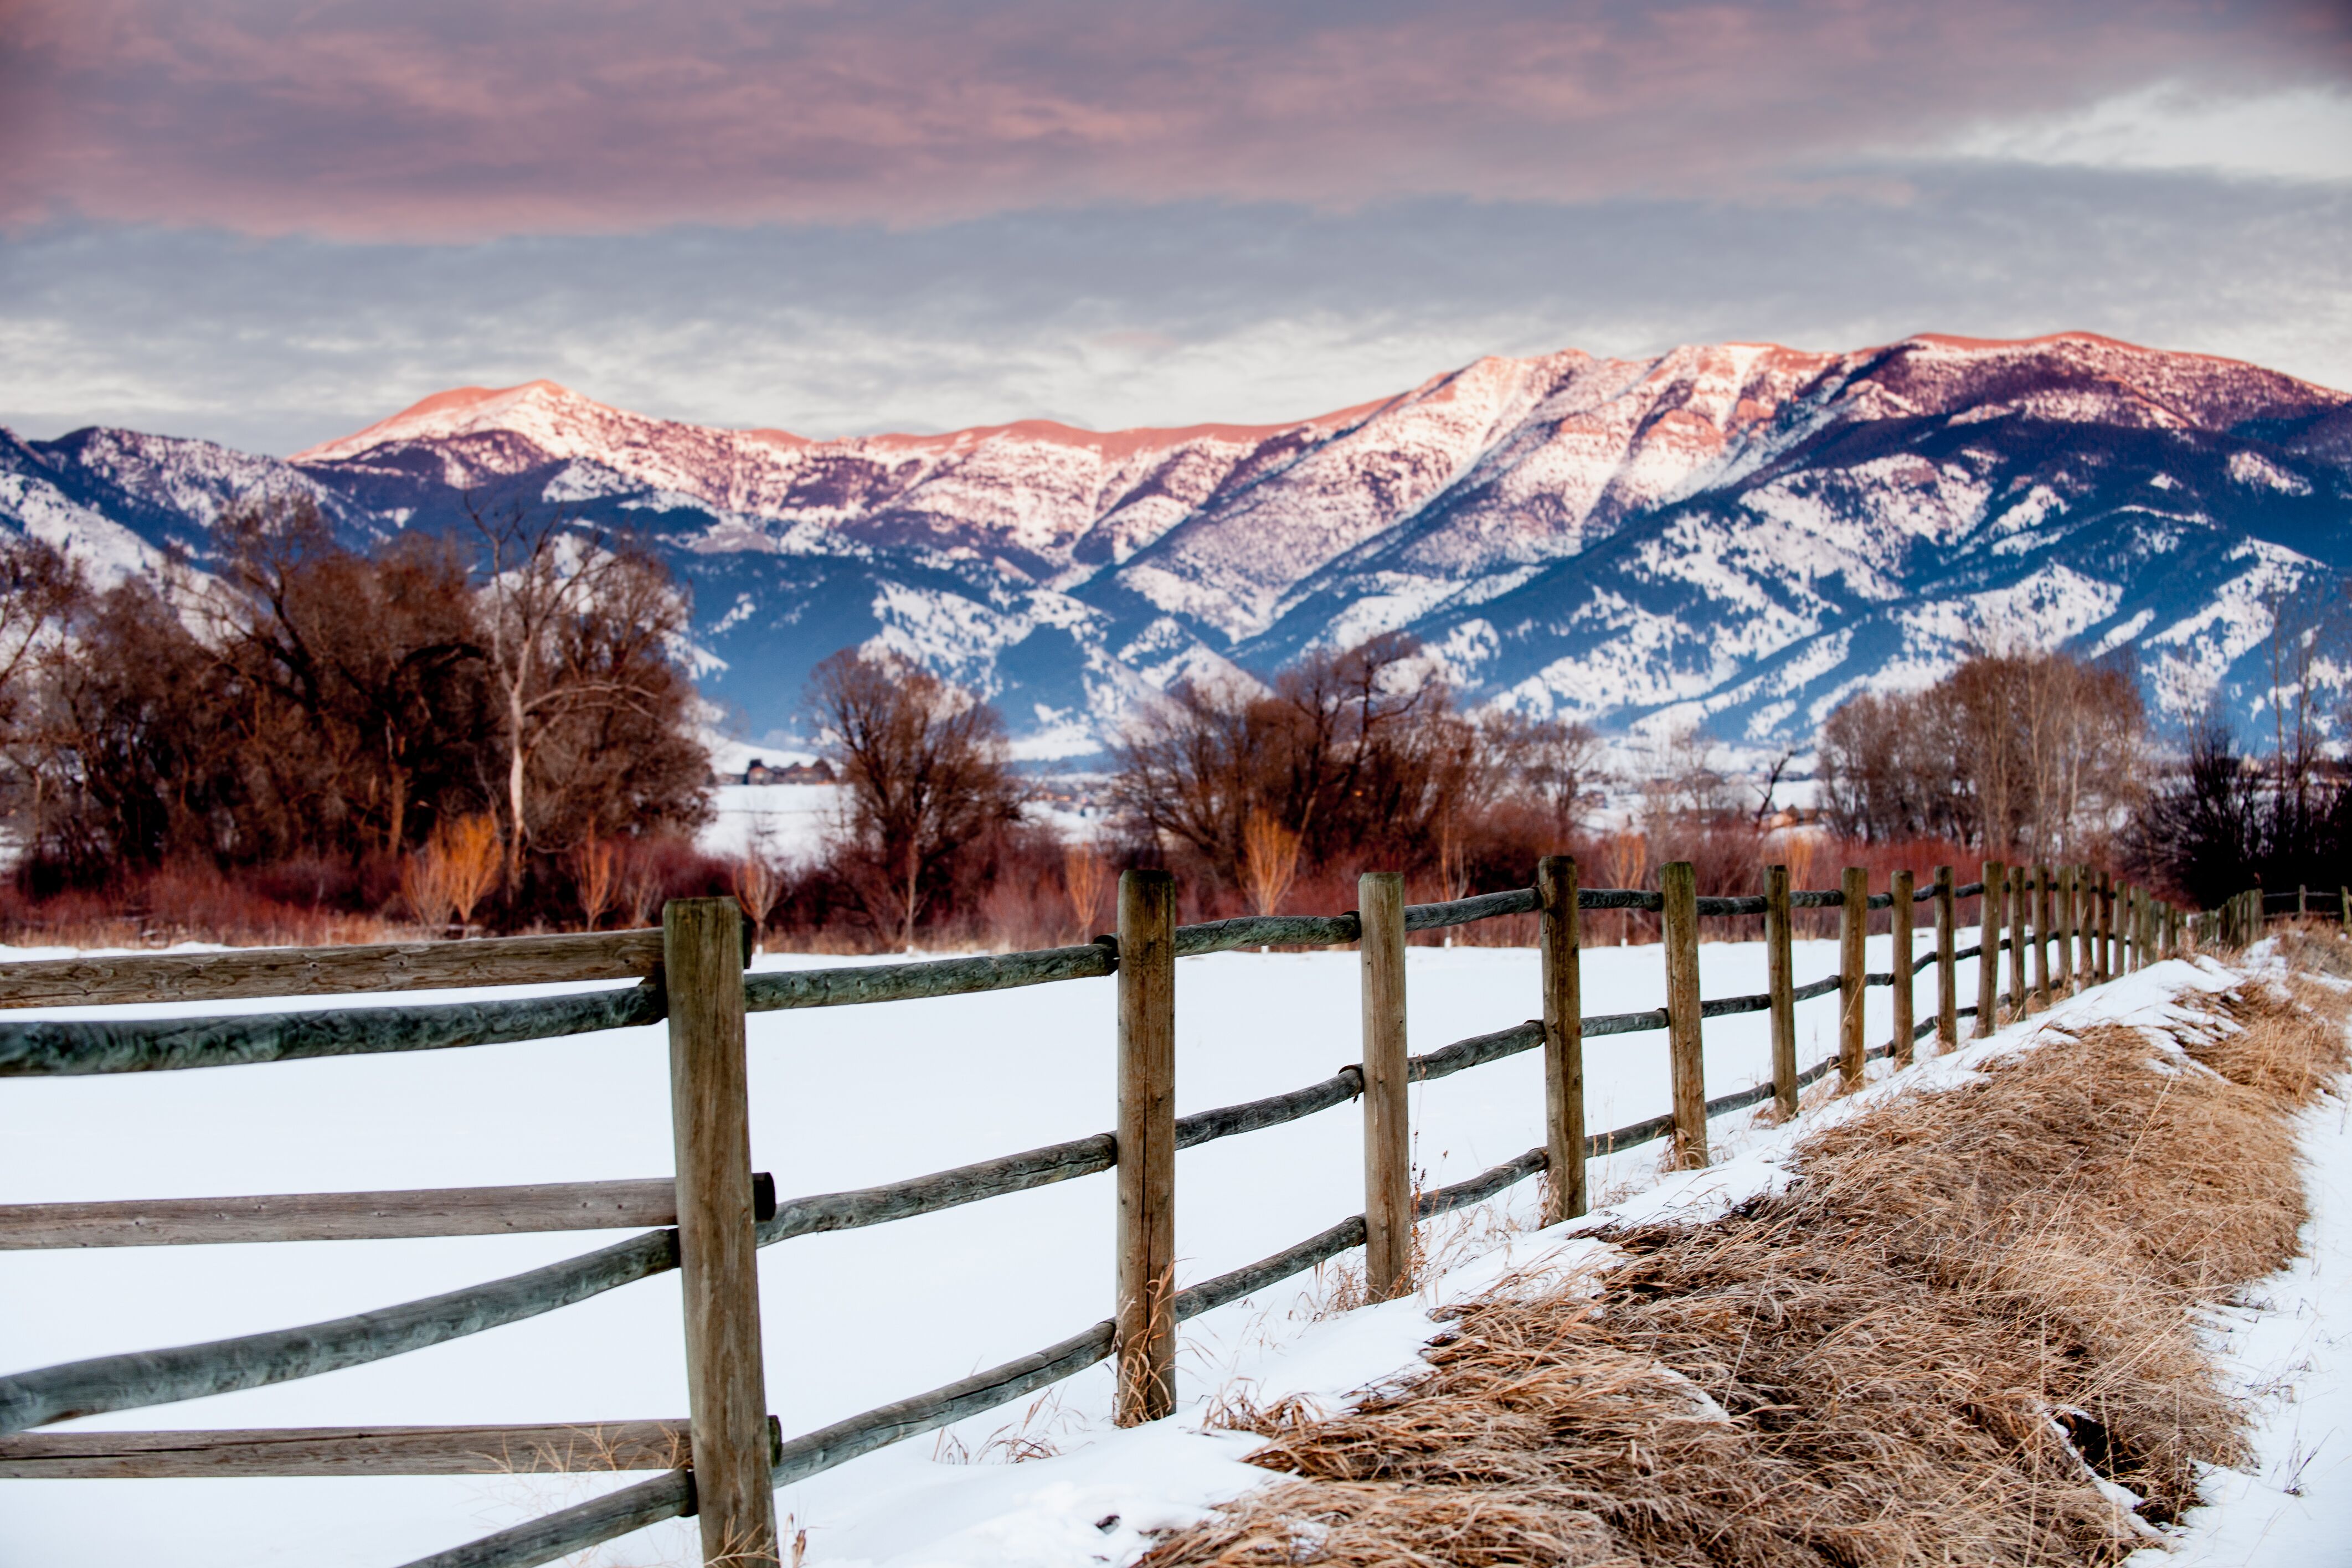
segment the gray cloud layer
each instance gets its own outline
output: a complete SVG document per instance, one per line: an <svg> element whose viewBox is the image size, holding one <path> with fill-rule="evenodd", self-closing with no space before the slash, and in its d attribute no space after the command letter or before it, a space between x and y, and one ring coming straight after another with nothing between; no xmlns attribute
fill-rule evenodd
<svg viewBox="0 0 2352 1568"><path fill-rule="evenodd" d="M1648 351L1679 341L1754 338L1841 349L1926 330L2011 337L2070 328L2250 359L2331 384L2352 386L2352 189L2185 174L1950 164L1903 170L1890 194L1852 193L1798 205L1674 201L1504 204L1433 198L1328 214L1292 204L1184 204L1002 215L933 227L674 227L639 235L513 238L459 246L342 243L83 223L46 225L0 250L0 421L37 434L93 422L121 423L282 453L348 431L442 387L553 378L605 401L676 417L829 434L1054 417L1095 426L1293 418L1381 395L1483 352Z"/></svg>
<svg viewBox="0 0 2352 1568"><path fill-rule="evenodd" d="M2252 359L2335 384L2352 384L2352 13L2338 0L1309 0L1306 3L890 0L0 0L0 419L40 434L101 420L291 451L449 385L551 378L648 413L824 434L1052 416L1095 426L1300 416L1390 392L1483 352L1636 351L1727 337L1844 348L1925 329L1997 337L2073 328Z"/></svg>
<svg viewBox="0 0 2352 1568"><path fill-rule="evenodd" d="M1910 155L2022 117L2080 109L2157 81L2226 95L2342 81L2352 69L2352 16L2338 0L1452 0L1443 6L1399 0L1168 0L1164 3L765 0L12 0L0 13L0 222L62 216L395 239L651 229L679 223L927 224L1009 211L1139 201L1295 202L1327 210L1433 194L1543 203L1676 194L1753 197L1804 182L1793 172L1862 152Z"/></svg>

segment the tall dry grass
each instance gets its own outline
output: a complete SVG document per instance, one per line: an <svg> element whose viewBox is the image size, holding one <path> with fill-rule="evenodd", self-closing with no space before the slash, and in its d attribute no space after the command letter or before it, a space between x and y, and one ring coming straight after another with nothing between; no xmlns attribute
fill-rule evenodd
<svg viewBox="0 0 2352 1568"><path fill-rule="evenodd" d="M1457 1309L1419 1376L1374 1391L1337 1416L1294 1403L1240 1412L1236 1422L1271 1439L1253 1462L1291 1476L1155 1548L1150 1568L1198 1565L1732 1565L1874 1568L2116 1563L2194 1500L2197 1467L2242 1458L2241 1425L2192 1329L2195 1311L2284 1263L2305 1214L2291 1117L2346 1065L2341 1012L2250 989L2166 1061L2137 1030L2107 1027L2001 1061L1974 1086L1883 1104L1801 1144L1797 1183L1711 1224L1624 1227L1609 1234L1623 1258L1599 1276L1537 1294L1505 1293ZM2135 1511L2117 1502L2119 1485L2147 1500Z"/></svg>

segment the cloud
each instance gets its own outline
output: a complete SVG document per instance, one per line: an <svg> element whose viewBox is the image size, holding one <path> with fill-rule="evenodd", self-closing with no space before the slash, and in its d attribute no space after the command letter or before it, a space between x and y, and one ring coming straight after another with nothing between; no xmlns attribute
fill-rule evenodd
<svg viewBox="0 0 2352 1568"><path fill-rule="evenodd" d="M937 430L1041 415L1097 427L1295 418L1392 392L1483 353L1652 352L1679 341L1759 339L1843 350L1929 329L1997 338L2072 329L2249 359L2337 386L2352 386L2352 295L2342 287L2352 189L2196 174L1948 161L1884 165L1881 185L1790 205L1664 198L1518 204L1430 197L1332 212L1297 203L1181 203L1013 213L906 230L866 225L672 226L634 235L528 236L457 245L250 238L225 230L67 222L42 225L0 249L0 356L11 368L0 420L36 435L106 421L283 453L344 434L443 387L553 378L602 400L671 417L828 435L887 429Z"/></svg>
<svg viewBox="0 0 2352 1568"><path fill-rule="evenodd" d="M2154 84L2242 101L2330 89L2352 74L2352 17L2330 0L2119 0L2055 6L2035 0L1790 0L1743 5L1711 0L1456 0L1444 6L1372 0L1269 5L1244 0L1106 5L1092 0L608 1L221 0L16 0L0 12L0 220L21 226L67 216L350 238L457 240L544 233L649 232L682 224L923 225L1094 204L1274 203L1337 212L1428 196L1538 204L1677 197L1818 202L1876 176L1843 170L1865 148L1906 157L2124 101Z"/></svg>
<svg viewBox="0 0 2352 1568"><path fill-rule="evenodd" d="M2175 82L2163 81L2067 112L1977 126L1949 143L1954 155L1978 159L2093 168L2193 170L2259 178L2352 182L2352 91L2305 88L2252 97L2204 95Z"/></svg>

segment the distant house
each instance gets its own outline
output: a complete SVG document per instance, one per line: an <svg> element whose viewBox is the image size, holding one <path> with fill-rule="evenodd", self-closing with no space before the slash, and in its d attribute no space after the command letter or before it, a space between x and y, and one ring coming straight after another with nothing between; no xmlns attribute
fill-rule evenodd
<svg viewBox="0 0 2352 1568"><path fill-rule="evenodd" d="M762 759L754 758L751 760L744 773L730 781L751 785L790 784L829 784L835 780L835 773L827 761L820 759L813 763L792 762L771 765Z"/></svg>

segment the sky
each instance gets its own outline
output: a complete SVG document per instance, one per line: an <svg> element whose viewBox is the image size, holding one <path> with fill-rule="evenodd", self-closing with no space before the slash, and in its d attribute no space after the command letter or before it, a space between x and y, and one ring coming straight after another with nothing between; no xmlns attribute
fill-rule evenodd
<svg viewBox="0 0 2352 1568"><path fill-rule="evenodd" d="M1478 356L1580 349L1627 356L1724 339L1851 349L1927 330L1998 338L2075 329L2245 360L2352 388L2352 0L1793 0L1774 4L1118 0L0 0L0 423L34 437L108 423L284 454L360 427L439 389L548 379L654 415L827 436L1051 418L1094 428L1297 418L1398 391Z"/></svg>

